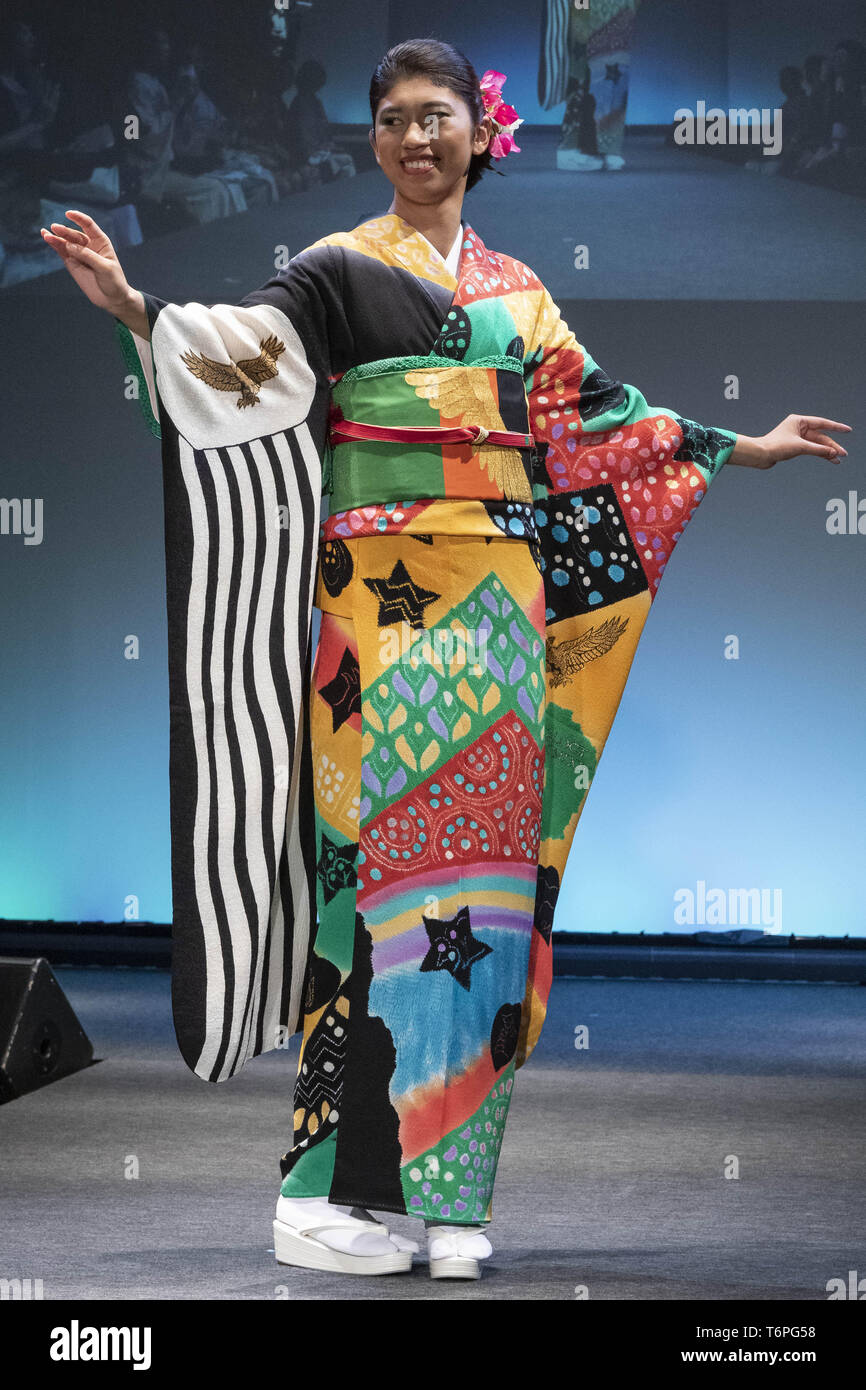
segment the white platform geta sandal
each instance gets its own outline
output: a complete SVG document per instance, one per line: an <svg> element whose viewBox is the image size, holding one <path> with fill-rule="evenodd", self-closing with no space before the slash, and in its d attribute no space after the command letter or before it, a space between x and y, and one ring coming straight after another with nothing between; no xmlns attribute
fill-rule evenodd
<svg viewBox="0 0 866 1390"><path fill-rule="evenodd" d="M436 1225L427 1228L429 1268L431 1278L479 1279L481 1275L480 1261L492 1255L492 1246L481 1226L448 1226Z"/></svg>
<svg viewBox="0 0 866 1390"><path fill-rule="evenodd" d="M407 1272L411 1269L413 1253L418 1249L417 1244L391 1233L384 1223L371 1219L360 1219L335 1209L328 1212L326 1201L312 1203L312 1210L304 1211L300 1204L281 1196L277 1204L277 1215L273 1223L275 1257L278 1263L320 1271L364 1275L376 1275ZM346 1230L354 1235L378 1237L378 1249L365 1253L334 1249L316 1237L329 1230Z"/></svg>

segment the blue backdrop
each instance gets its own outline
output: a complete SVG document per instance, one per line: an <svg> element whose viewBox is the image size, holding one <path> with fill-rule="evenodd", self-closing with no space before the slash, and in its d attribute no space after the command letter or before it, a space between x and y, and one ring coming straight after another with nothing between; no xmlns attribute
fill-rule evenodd
<svg viewBox="0 0 866 1390"><path fill-rule="evenodd" d="M692 930L674 914L679 890L762 893L764 909L744 924L799 934L863 934L862 861L866 774L862 718L864 672L863 534L828 534L827 504L863 488L858 434L839 468L805 458L764 473L727 468L681 542L650 618L576 840L558 912L557 927L597 930ZM0 769L0 917L169 921L168 711L159 451L124 394L124 371L108 319L89 307L62 271L3 293L3 498L43 500L41 543L0 533ZM671 174L655 166L588 184L555 175L541 125L562 117L536 107L539 7L503 0L492 11L458 1L369 1L351 24L335 0L318 0L305 21L301 50L323 57L329 73L324 95L333 120L363 122L370 69L390 40L431 29L462 46L476 63L508 72L507 95L527 118L527 161L472 193L465 212L490 245L527 258L555 294L579 338L608 371L639 386L650 401L711 424L761 434L792 409L825 413L863 428L862 203L846 195L763 180L721 165ZM778 67L866 32L859 4L646 0L638 18L629 123L668 123L680 104L776 105ZM293 249L386 206L390 191L376 172L276 206L133 248L123 258L131 282L168 299L230 300L267 279L274 245L284 239ZM788 290L783 296L753 276L767 238ZM568 258L587 228L599 274L579 279ZM728 303L716 287L716 254L740 257ZM828 270L837 295L812 293L812 277ZM623 299L615 271L643 267ZM740 399L727 400L723 382L731 372L740 379ZM678 189L671 222L662 224L668 188ZM749 218L751 240L735 245L735 228ZM608 227L616 265L603 268ZM725 659L731 635L739 639L739 660ZM676 288L658 290L656 263ZM715 240L722 216L732 217L724 239Z"/></svg>

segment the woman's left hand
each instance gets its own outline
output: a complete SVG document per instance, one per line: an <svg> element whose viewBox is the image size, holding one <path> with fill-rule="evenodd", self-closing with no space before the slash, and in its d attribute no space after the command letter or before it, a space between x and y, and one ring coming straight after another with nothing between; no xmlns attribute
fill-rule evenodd
<svg viewBox="0 0 866 1390"><path fill-rule="evenodd" d="M756 439L739 436L743 441L742 447L736 446L730 461L761 469L771 468L777 462L806 454L819 456L838 463L848 452L828 435L827 430L851 432L852 426L821 417L795 414L790 414L767 434Z"/></svg>

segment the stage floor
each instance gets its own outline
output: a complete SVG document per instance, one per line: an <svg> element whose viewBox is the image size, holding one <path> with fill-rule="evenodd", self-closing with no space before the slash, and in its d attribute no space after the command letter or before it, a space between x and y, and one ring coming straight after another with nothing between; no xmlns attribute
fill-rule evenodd
<svg viewBox="0 0 866 1390"><path fill-rule="evenodd" d="M0 1112L0 1277L42 1279L45 1300L64 1299L573 1299L584 1285L592 1300L827 1300L826 1281L864 1268L866 1109L863 988L834 985L556 979L546 1028L531 1061L518 1074L496 1186L492 1256L479 1283L431 1282L420 1255L411 1275L356 1279L278 1267L271 1252L271 1221L279 1184L278 1156L287 1147L297 1047L258 1059L230 1083L209 1086L187 1070L173 1044L168 974L157 970L58 970L57 975L95 1046L99 1064L8 1104ZM390 1216L396 1229L417 1235L422 1223ZM589 1027L589 1048L575 1048L575 1029ZM735 1158L740 1176L724 1177ZM134 1158L140 1176L127 1178Z"/></svg>

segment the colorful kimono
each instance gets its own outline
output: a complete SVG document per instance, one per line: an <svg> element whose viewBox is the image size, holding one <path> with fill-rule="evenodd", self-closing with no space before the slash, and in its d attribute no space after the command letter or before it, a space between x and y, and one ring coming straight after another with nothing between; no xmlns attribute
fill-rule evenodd
<svg viewBox="0 0 866 1390"><path fill-rule="evenodd" d="M334 1202L460 1223L486 1222L515 1073L531 1054L544 1019L552 972L551 927L565 861L653 599L676 542L737 439L647 404L640 392L609 377L574 338L540 281L525 264L492 251L465 225L458 279L424 237L391 213L315 243L239 305L170 305L146 295L152 347L117 328L163 448L171 715L170 772L174 914L173 1008L179 1047L196 1074L217 1082L302 1029L291 1143L281 1161L284 1195L328 1196ZM322 627L308 685L313 587ZM319 538L319 492L330 502Z"/></svg>
<svg viewBox="0 0 866 1390"><path fill-rule="evenodd" d="M560 149L578 149L587 155L621 155L624 141L632 42L639 0L593 0L589 7L580 10L569 0L544 0L538 79L539 105L548 110L566 100Z"/></svg>

